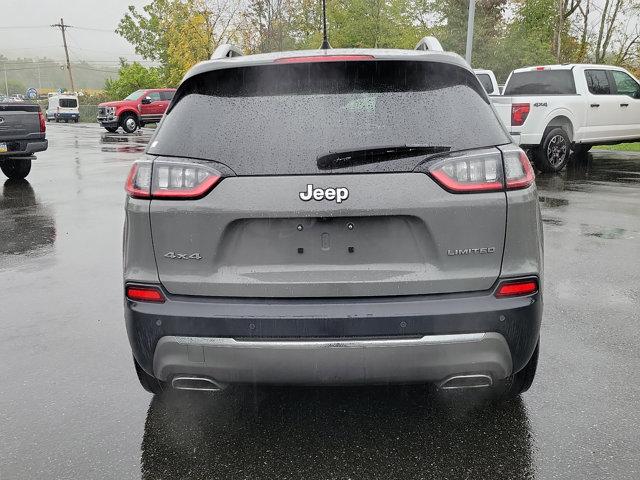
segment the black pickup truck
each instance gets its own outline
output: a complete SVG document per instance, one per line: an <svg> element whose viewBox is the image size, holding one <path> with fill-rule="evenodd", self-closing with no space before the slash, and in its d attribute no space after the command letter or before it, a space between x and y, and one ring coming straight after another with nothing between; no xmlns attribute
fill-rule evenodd
<svg viewBox="0 0 640 480"><path fill-rule="evenodd" d="M46 133L46 122L39 104L17 103L0 103L0 169L9 179L23 179L29 174L34 153L46 150L48 146L48 142L45 137Z"/></svg>

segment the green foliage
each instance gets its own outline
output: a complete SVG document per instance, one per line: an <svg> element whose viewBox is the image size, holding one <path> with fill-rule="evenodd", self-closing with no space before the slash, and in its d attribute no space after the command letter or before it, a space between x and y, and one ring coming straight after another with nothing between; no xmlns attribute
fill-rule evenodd
<svg viewBox="0 0 640 480"><path fill-rule="evenodd" d="M114 80L108 79L105 83L105 91L109 98L116 99L123 99L135 90L146 88L160 88L164 86L164 80L160 68L152 67L147 68L136 62L128 64L122 60L118 78Z"/></svg>
<svg viewBox="0 0 640 480"><path fill-rule="evenodd" d="M159 62L161 75L167 85L175 85L190 66L209 57L214 47L221 41L238 40L245 51L251 53L320 47L322 37L321 0L151 0L140 12L131 6L116 31L135 46L136 52L148 59ZM469 0L327 0L327 21L331 47L412 48L422 36L435 35L447 50L465 55ZM504 81L511 70L527 65L555 63L554 42L558 0L477 0L472 63L473 67L493 69L500 82ZM588 61L594 49L587 43L591 40L577 18L580 12L575 5L565 20L561 34L561 58L565 61ZM616 60L615 52L609 51L609 59L629 67L628 60ZM632 52L626 58L640 56ZM632 0L615 0L622 3Z"/></svg>

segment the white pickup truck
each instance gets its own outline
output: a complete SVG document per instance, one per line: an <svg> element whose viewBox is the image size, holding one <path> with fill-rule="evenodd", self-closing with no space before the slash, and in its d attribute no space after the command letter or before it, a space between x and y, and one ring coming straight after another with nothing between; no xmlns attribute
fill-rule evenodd
<svg viewBox="0 0 640 480"><path fill-rule="evenodd" d="M625 143L640 140L640 82L623 68L613 66L585 64L571 64L531 67L513 70L505 85L503 96L492 96L491 99L500 117L516 142L532 153L532 159L540 170L547 172L559 172L566 166L571 149L578 157L585 154L593 145Z"/></svg>

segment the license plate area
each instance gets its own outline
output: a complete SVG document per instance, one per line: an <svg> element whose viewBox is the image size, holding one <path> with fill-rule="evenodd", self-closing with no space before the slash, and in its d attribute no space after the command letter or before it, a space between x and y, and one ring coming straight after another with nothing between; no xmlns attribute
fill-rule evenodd
<svg viewBox="0 0 640 480"><path fill-rule="evenodd" d="M403 216L376 216L370 217L323 217L256 219L240 219L230 226L223 238L218 260L220 265L248 266L297 264L302 265L330 265L406 263L423 262L428 256L429 235L424 225L417 217Z"/></svg>

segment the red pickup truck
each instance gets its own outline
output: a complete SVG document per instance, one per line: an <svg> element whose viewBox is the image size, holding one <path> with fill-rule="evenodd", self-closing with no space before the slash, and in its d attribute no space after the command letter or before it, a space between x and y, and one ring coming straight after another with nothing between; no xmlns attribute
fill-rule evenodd
<svg viewBox="0 0 640 480"><path fill-rule="evenodd" d="M100 103L98 107L97 122L109 132L116 132L120 126L127 133L133 133L137 128L142 127L146 124L159 122L167 109L172 98L176 90L167 88L165 89L144 89L138 90L127 96L124 100Z"/></svg>

